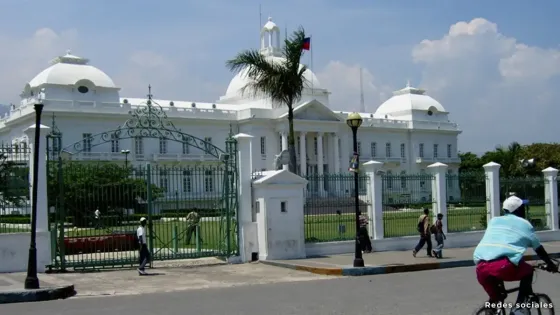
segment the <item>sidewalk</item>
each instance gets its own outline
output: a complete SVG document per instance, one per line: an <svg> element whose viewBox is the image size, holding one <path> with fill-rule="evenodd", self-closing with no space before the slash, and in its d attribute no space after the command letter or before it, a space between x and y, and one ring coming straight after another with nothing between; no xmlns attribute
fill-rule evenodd
<svg viewBox="0 0 560 315"><path fill-rule="evenodd" d="M41 274L39 273L40 289L34 290L24 290L24 284L27 273L16 273L14 274L0 274L0 304L12 303L31 302L45 301L49 300L64 299L75 295L74 285L67 282L61 282L57 283L44 280Z"/></svg>
<svg viewBox="0 0 560 315"><path fill-rule="evenodd" d="M341 276L358 276L406 272L415 271L474 266L472 258L474 247L470 248L454 248L444 249L442 259L431 258L426 256L426 252L425 248L418 253L416 258L412 256L412 251L399 251L377 252L362 255L366 266L362 268L352 266L354 254L349 254L315 257L304 259L290 260L262 261L260 263L281 267L324 275ZM560 258L560 242L543 242L543 245L551 256L555 258ZM527 260L538 260L531 248L526 252Z"/></svg>

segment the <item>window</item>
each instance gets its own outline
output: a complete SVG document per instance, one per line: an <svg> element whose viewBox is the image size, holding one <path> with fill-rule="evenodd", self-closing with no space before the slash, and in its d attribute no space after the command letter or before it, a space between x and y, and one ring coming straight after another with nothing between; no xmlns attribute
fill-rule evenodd
<svg viewBox="0 0 560 315"><path fill-rule="evenodd" d="M159 139L159 153L162 154L166 154L167 152L167 140L165 138L161 137Z"/></svg>
<svg viewBox="0 0 560 315"><path fill-rule="evenodd" d="M448 170L448 174L447 179L448 188L452 188L453 186L453 182L455 179L453 176L453 170Z"/></svg>
<svg viewBox="0 0 560 315"><path fill-rule="evenodd" d="M338 141L338 145L339 151L338 149L339 157L340 159L342 156L342 150L340 149L341 147L341 140L339 137Z"/></svg>
<svg viewBox="0 0 560 315"><path fill-rule="evenodd" d="M204 180L205 184L205 192L212 192L214 191L213 178L212 171L205 171L205 176Z"/></svg>
<svg viewBox="0 0 560 315"><path fill-rule="evenodd" d="M190 152L190 146L188 142L188 140L189 140L187 136L183 135L182 138L182 153L185 154L189 154Z"/></svg>
<svg viewBox="0 0 560 315"><path fill-rule="evenodd" d="M372 157L376 157L377 153L376 150L377 152L376 147L376 143L374 142L372 142L370 146L371 154Z"/></svg>
<svg viewBox="0 0 560 315"><path fill-rule="evenodd" d="M92 134L90 133L84 133L83 136L83 152L91 152L92 144Z"/></svg>
<svg viewBox="0 0 560 315"><path fill-rule="evenodd" d="M192 180L190 171L183 171L183 175L182 184L183 192L188 192L188 193L192 192Z"/></svg>
<svg viewBox="0 0 560 315"><path fill-rule="evenodd" d="M449 144L447 146L447 157L450 158L452 157L452 146L453 145Z"/></svg>
<svg viewBox="0 0 560 315"><path fill-rule="evenodd" d="M438 158L438 144L434 144L433 147L433 156L434 158Z"/></svg>
<svg viewBox="0 0 560 315"><path fill-rule="evenodd" d="M60 152L62 146L61 145L61 138L57 137L53 137L52 140L52 150L54 154L55 157L58 157L58 153ZM23 143L24 152L27 152L27 147L26 143Z"/></svg>
<svg viewBox="0 0 560 315"><path fill-rule="evenodd" d="M404 143L403 142L400 146L400 152L401 158L405 158L406 156L406 148Z"/></svg>
<svg viewBox="0 0 560 315"><path fill-rule="evenodd" d="M420 188L423 189L424 189L426 185L424 184L426 184L424 178L425 180L426 173L424 169L421 169L420 172Z"/></svg>
<svg viewBox="0 0 560 315"><path fill-rule="evenodd" d="M301 139L299 136L297 139L297 144L296 148L297 154L300 154L301 152Z"/></svg>
<svg viewBox="0 0 560 315"><path fill-rule="evenodd" d="M424 145L425 144L421 143L419 145L419 157L422 158L424 157Z"/></svg>
<svg viewBox="0 0 560 315"><path fill-rule="evenodd" d="M111 152L114 153L118 152L120 151L119 146L119 139L117 135L117 134L112 133L114 134L111 134Z"/></svg>
<svg viewBox="0 0 560 315"><path fill-rule="evenodd" d="M260 137L260 147L261 155L265 155L266 153L266 137Z"/></svg>
<svg viewBox="0 0 560 315"><path fill-rule="evenodd" d="M314 137L314 154L317 155L318 155L318 144L317 137Z"/></svg>
<svg viewBox="0 0 560 315"><path fill-rule="evenodd" d="M135 154L143 154L144 152L144 145L143 138L141 137L135 137Z"/></svg>
<svg viewBox="0 0 560 315"><path fill-rule="evenodd" d="M282 141L283 143L282 139L282 135L280 135L279 138L279 144L278 149L281 153L282 149Z"/></svg>
<svg viewBox="0 0 560 315"><path fill-rule="evenodd" d="M386 188L388 189L392 189L393 184L392 182L393 178L392 175L392 171L387 171L386 174Z"/></svg>
<svg viewBox="0 0 560 315"><path fill-rule="evenodd" d="M208 152L212 151L212 138L210 137L205 137L204 139L205 143L204 148L205 146L205 151Z"/></svg>
<svg viewBox="0 0 560 315"><path fill-rule="evenodd" d="M361 142L357 142L357 151L358 155L361 155Z"/></svg>
<svg viewBox="0 0 560 315"><path fill-rule="evenodd" d="M168 192L168 181L167 174L163 173L160 178L160 185L159 185L161 189L163 189L164 192Z"/></svg>
<svg viewBox="0 0 560 315"><path fill-rule="evenodd" d="M287 211L287 201L282 201L280 205L280 211L284 213L288 212Z"/></svg>
<svg viewBox="0 0 560 315"><path fill-rule="evenodd" d="M87 93L89 91L88 87L84 86L79 86L78 88L78 92L82 93L83 94Z"/></svg>
<svg viewBox="0 0 560 315"><path fill-rule="evenodd" d="M402 189L406 189L407 185L406 171L402 171L401 174L401 179L400 177L401 183L401 187Z"/></svg>
<svg viewBox="0 0 560 315"><path fill-rule="evenodd" d="M386 143L386 157L391 157L391 143Z"/></svg>

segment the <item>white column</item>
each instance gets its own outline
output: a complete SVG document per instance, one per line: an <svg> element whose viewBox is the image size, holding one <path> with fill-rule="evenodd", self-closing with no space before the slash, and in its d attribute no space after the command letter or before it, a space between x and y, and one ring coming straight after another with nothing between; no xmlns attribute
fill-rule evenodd
<svg viewBox="0 0 560 315"><path fill-rule="evenodd" d="M494 217L500 216L501 209L500 204L500 187L499 170L501 166L500 164L494 162L490 162L482 166L484 167L486 178L486 189L487 207L488 211L487 216L487 223Z"/></svg>
<svg viewBox="0 0 560 315"><path fill-rule="evenodd" d="M545 177L545 202L547 221L547 226L552 230L559 230L558 198L557 185L557 180L558 170L551 167L549 167L542 171Z"/></svg>
<svg viewBox="0 0 560 315"><path fill-rule="evenodd" d="M322 194L324 193L324 181L322 177L320 177L324 175L323 167L324 163L323 141L323 133L318 133L317 136L317 146L318 150L317 159L317 164L319 179L319 193Z"/></svg>
<svg viewBox="0 0 560 315"><path fill-rule="evenodd" d="M240 253L242 262L247 262L251 260L251 252L258 252L257 237L257 230L252 221L252 187L251 189L253 168L252 157L252 140L253 136L241 133L234 136L238 143L238 158L239 186L238 190L239 196L238 221L240 244Z"/></svg>
<svg viewBox="0 0 560 315"><path fill-rule="evenodd" d="M340 167L340 154L339 141L339 137L337 133L333 134L333 138L334 146L333 144L334 156L334 173L338 173L341 172Z"/></svg>
<svg viewBox="0 0 560 315"><path fill-rule="evenodd" d="M288 150L288 143L287 132L281 132L282 142L282 151L287 150ZM283 165L283 169L286 170L290 169L289 168L289 165Z"/></svg>
<svg viewBox="0 0 560 315"><path fill-rule="evenodd" d="M434 224L437 219L436 215L441 213L443 216L443 231L446 235L447 231L447 192L446 177L448 165L438 162L435 163L428 166L428 167L433 173L435 178L433 182L432 189L432 198L435 203L433 206L434 220Z"/></svg>
<svg viewBox="0 0 560 315"><path fill-rule="evenodd" d="M30 142L32 144L29 157L29 171L30 193L30 201L32 205L34 201L32 194L34 175L34 166L33 159L36 149L39 153L38 164L37 193L37 213L36 232L49 232L48 217L47 180L46 163L47 153L46 137L50 129L48 126L40 125L40 142L38 147L35 147L34 143L36 127L33 125L24 130L24 131Z"/></svg>
<svg viewBox="0 0 560 315"><path fill-rule="evenodd" d="M382 193L382 178L379 172L383 166L382 162L375 161L371 160L363 164L366 173L369 178L368 193L371 202L371 206L368 209L368 215L371 224L368 226L369 234L376 240L383 239L384 237Z"/></svg>
<svg viewBox="0 0 560 315"><path fill-rule="evenodd" d="M307 163L306 142L306 133L301 131L299 136L300 138L300 174L302 177L306 176Z"/></svg>

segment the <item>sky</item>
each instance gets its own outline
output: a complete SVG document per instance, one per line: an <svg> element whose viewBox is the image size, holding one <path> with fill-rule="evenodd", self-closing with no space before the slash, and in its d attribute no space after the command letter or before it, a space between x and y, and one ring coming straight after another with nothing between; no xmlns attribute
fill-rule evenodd
<svg viewBox="0 0 560 315"><path fill-rule="evenodd" d="M459 150L480 153L514 141L524 144L535 142L558 142L560 110L560 38L556 33L560 26L560 0L527 1L519 0L470 1L432 0L428 1L404 0L304 0L271 1L267 0L162 0L158 1L130 0L109 1L39 0L0 0L3 16L0 22L0 103L16 103L25 84L47 66L50 60L71 50L72 54L91 59L91 64L108 73L122 90L121 97L143 97L150 83L155 98L213 102L223 95L233 75L225 68L225 61L244 49L258 48L260 29L270 15L279 27L291 32L300 25L312 36L312 56L309 52L302 59L317 75L321 84L331 92L330 107L337 110L358 110L360 106L360 68L363 68L364 94L367 111L374 112L380 104L409 81L412 86L424 89L450 112L450 119L460 124Z"/></svg>

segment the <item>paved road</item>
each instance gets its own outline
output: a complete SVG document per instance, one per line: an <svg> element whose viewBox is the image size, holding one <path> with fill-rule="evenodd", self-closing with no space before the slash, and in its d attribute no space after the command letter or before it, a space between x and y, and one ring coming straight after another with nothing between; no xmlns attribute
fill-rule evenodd
<svg viewBox="0 0 560 315"><path fill-rule="evenodd" d="M84 315L117 314L121 315L160 314L235 315L285 315L289 314L308 315L333 315L337 314L356 315L374 314L391 315L412 315L471 314L475 308L486 296L476 282L473 268L457 268L451 269L364 277L344 278L286 283L249 285L245 286L128 296L75 298L63 301L6 305L0 306L1 314L36 315ZM538 273L536 281L535 289L549 294L553 300L560 302L560 293L557 288L560 278L544 273Z"/></svg>

